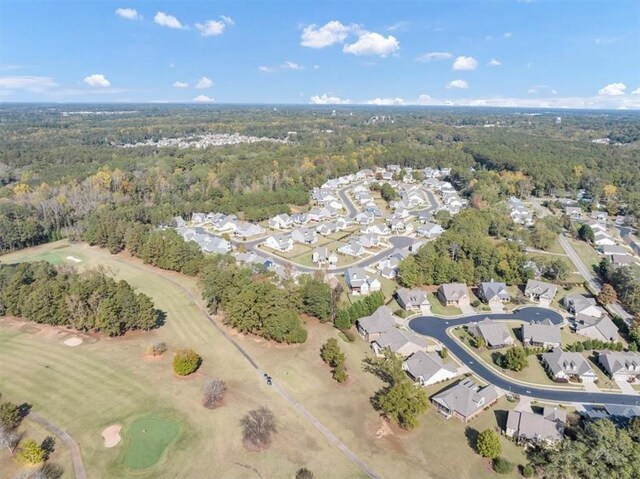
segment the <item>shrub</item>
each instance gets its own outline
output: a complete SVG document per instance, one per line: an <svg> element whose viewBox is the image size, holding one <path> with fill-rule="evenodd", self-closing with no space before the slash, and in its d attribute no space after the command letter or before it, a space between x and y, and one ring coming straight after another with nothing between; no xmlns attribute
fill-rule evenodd
<svg viewBox="0 0 640 479"><path fill-rule="evenodd" d="M332 376L338 383L342 383L346 381L348 378L348 374L344 365L345 364L339 364L333 371Z"/></svg>
<svg viewBox="0 0 640 479"><path fill-rule="evenodd" d="M356 338L356 334L351 330L349 329L345 329L340 331L339 336L347 342L354 342Z"/></svg>
<svg viewBox="0 0 640 479"><path fill-rule="evenodd" d="M152 356L161 356L161 355L168 350L166 343L162 342L157 342L150 345L147 349L147 355Z"/></svg>
<svg viewBox="0 0 640 479"><path fill-rule="evenodd" d="M477 308L479 305L480 307L480 301L476 299L472 301L470 302L472 303L470 303L472 307Z"/></svg>
<svg viewBox="0 0 640 479"><path fill-rule="evenodd" d="M487 429L478 435L476 447L477 451L482 457L495 458L499 456L502 453L500 439L497 433L492 429Z"/></svg>
<svg viewBox="0 0 640 479"><path fill-rule="evenodd" d="M532 478L534 475L534 471L533 467L529 464L527 464L522 466L521 471L522 476L526 478Z"/></svg>
<svg viewBox="0 0 640 479"><path fill-rule="evenodd" d="M308 469L303 467L304 468L299 469L296 473L295 479L314 479L315 477L313 473Z"/></svg>
<svg viewBox="0 0 640 479"><path fill-rule="evenodd" d="M28 465L35 465L44 462L45 458L45 450L32 439L27 439L19 447L16 454L16 460L19 464Z"/></svg>
<svg viewBox="0 0 640 479"><path fill-rule="evenodd" d="M438 351L439 356L443 359L447 359L449 355L449 352L447 348L445 347L442 348L442 349Z"/></svg>
<svg viewBox="0 0 640 479"><path fill-rule="evenodd" d="M218 379L210 379L204 384L203 391L203 406L209 409L213 409L219 406L227 390L226 384L222 380Z"/></svg>
<svg viewBox="0 0 640 479"><path fill-rule="evenodd" d="M173 361L173 369L176 374L180 376L186 376L195 372L201 366L202 358L191 349L183 349L177 351Z"/></svg>
<svg viewBox="0 0 640 479"><path fill-rule="evenodd" d="M493 459L492 464L493 468L497 473L502 474L507 474L513 471L514 464L502 457L497 457Z"/></svg>
<svg viewBox="0 0 640 479"><path fill-rule="evenodd" d="M401 308L399 308L393 313L397 316L401 318L405 318L408 317L409 313L403 309Z"/></svg>
<svg viewBox="0 0 640 479"><path fill-rule="evenodd" d="M18 406L10 402L6 402L1 404L0 405L0 426L10 430L10 429L14 429L19 426L22 420L22 415Z"/></svg>

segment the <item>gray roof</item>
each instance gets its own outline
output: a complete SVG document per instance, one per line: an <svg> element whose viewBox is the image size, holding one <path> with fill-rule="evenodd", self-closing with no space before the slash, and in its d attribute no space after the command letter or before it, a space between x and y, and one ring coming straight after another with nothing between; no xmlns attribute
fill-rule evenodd
<svg viewBox="0 0 640 479"><path fill-rule="evenodd" d="M533 294L551 300L555 295L557 291L557 286L554 284L544 282L535 280L528 280L525 289L525 294Z"/></svg>
<svg viewBox="0 0 640 479"><path fill-rule="evenodd" d="M618 338L619 334L618 328L608 316L603 316L599 318L595 318L587 315L579 314L576 317L576 331L579 333L585 329L593 327L601 334L606 341L615 340Z"/></svg>
<svg viewBox="0 0 640 479"><path fill-rule="evenodd" d="M522 336L525 341L529 341L530 340L535 343L548 343L560 345L561 343L561 333L560 328L553 324L548 318L540 322L525 323L522 327Z"/></svg>
<svg viewBox="0 0 640 479"><path fill-rule="evenodd" d="M588 298L580 294L576 293L576 294L567 295L563 300L564 305L568 308L572 308L576 315L587 309L593 306L597 305L595 298Z"/></svg>
<svg viewBox="0 0 640 479"><path fill-rule="evenodd" d="M467 287L465 284L457 283L450 283L446 284L442 284L439 289L443 294L446 300L451 301L456 301L466 296L468 296Z"/></svg>
<svg viewBox="0 0 640 479"><path fill-rule="evenodd" d="M443 363L441 357L436 353L427 353L423 351L418 351L409 357L405 362L405 368L414 379L421 378L426 382L430 380L433 376L441 370L444 369L452 373L456 373L457 369L453 363Z"/></svg>
<svg viewBox="0 0 640 479"><path fill-rule="evenodd" d="M360 318L358 321L359 326L369 334L385 332L391 329L395 329L395 320L391 309L386 306L381 306L371 316Z"/></svg>
<svg viewBox="0 0 640 479"><path fill-rule="evenodd" d="M599 361L610 375L622 372L625 373L640 374L640 354L636 352L613 352L608 350L600 352L598 357Z"/></svg>
<svg viewBox="0 0 640 479"><path fill-rule="evenodd" d="M425 292L417 288L411 289L403 288L399 288L396 293L398 298L401 302L401 306L406 307L417 307L421 305L427 301L427 296Z"/></svg>
<svg viewBox="0 0 640 479"><path fill-rule="evenodd" d="M437 394L432 397L432 401L445 406L448 410L453 411L464 417L469 417L489 404L500 396L499 391L495 386L491 385L481 388L470 379L465 379L454 386Z"/></svg>
<svg viewBox="0 0 640 479"><path fill-rule="evenodd" d="M617 245L605 245L601 247L602 253L606 255L616 254L623 255L628 255L630 254L629 250L624 247Z"/></svg>
<svg viewBox="0 0 640 479"><path fill-rule="evenodd" d="M397 352L406 345L412 341L404 335L400 330L394 327L391 327L383 332L374 342L378 344L382 348L388 347L392 352Z"/></svg>
<svg viewBox="0 0 640 479"><path fill-rule="evenodd" d="M586 360L579 352L563 352L560 348L556 348L551 352L543 353L542 357L555 377L563 371L566 375L576 375L580 376L584 375L595 376L595 373Z"/></svg>
<svg viewBox="0 0 640 479"><path fill-rule="evenodd" d="M563 438L564 424L564 420L566 420L566 412L562 411L565 419L561 419L563 415L553 412L547 415L543 414L536 414L526 411L516 411L512 410L508 412L506 428L516 430L518 437L533 440L541 438L551 441L558 441Z"/></svg>
<svg viewBox="0 0 640 479"><path fill-rule="evenodd" d="M483 320L473 324L469 328L473 334L477 336L479 335L483 337L489 346L498 346L514 342L507 326L506 326L504 322L491 320L488 317Z"/></svg>
<svg viewBox="0 0 640 479"><path fill-rule="evenodd" d="M484 282L480 283L479 288L482 292L482 296L487 300L491 300L492 298L497 297L501 299L510 299L510 295L504 282L495 282Z"/></svg>

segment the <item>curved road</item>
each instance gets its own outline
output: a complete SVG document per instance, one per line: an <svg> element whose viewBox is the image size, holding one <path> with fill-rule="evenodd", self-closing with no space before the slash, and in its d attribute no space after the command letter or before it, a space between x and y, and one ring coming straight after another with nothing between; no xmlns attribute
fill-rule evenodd
<svg viewBox="0 0 640 479"><path fill-rule="evenodd" d="M525 322L539 321L548 318L555 324L561 324L564 318L558 313L549 309L538 307L525 307L511 313L481 314L451 319L445 319L440 317L426 316L417 317L409 321L408 325L410 329L421 335L432 337L439 341L474 373L488 383L510 392L524 396L561 403L611 404L635 406L640 402L640 396L614 393L577 391L552 389L524 385L510 380L498 374L470 353L446 332L448 328L482 320L486 317L496 320L517 320Z"/></svg>

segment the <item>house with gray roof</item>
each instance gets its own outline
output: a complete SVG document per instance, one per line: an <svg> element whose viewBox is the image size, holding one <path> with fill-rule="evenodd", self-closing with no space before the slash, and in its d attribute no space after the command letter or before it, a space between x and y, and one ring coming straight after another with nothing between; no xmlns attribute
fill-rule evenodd
<svg viewBox="0 0 640 479"><path fill-rule="evenodd" d="M596 382L597 376L585 358L579 352L567 352L563 351L559 348L555 348L553 351L541 354L543 364L552 378L556 381L561 382L569 382L570 380L582 382Z"/></svg>
<svg viewBox="0 0 640 479"><path fill-rule="evenodd" d="M428 353L421 350L413 354L405 360L402 367L413 382L418 385L423 386L427 386L451 379L458 375L458 370L456 366L453 362L444 362L437 352Z"/></svg>
<svg viewBox="0 0 640 479"><path fill-rule="evenodd" d="M431 397L431 401L439 412L446 418L455 417L467 423L481 413L484 409L489 407L496 403L502 394L500 390L495 386L491 385L481 387L470 379L465 379L454 386L442 391Z"/></svg>
<svg viewBox="0 0 640 479"><path fill-rule="evenodd" d="M234 234L235 236L245 240L265 233L265 230L259 225L247 222L236 222L236 228Z"/></svg>
<svg viewBox="0 0 640 479"><path fill-rule="evenodd" d="M466 285L459 283L448 283L440 286L437 291L438 297L444 305L450 305L454 306L469 305L470 301Z"/></svg>
<svg viewBox="0 0 640 479"><path fill-rule="evenodd" d="M404 309L408 311L413 311L426 313L430 312L430 304L428 300L426 292L418 288L409 289L407 288L400 288L395 292L396 299L399 305Z"/></svg>
<svg viewBox="0 0 640 479"><path fill-rule="evenodd" d="M490 305L499 305L511 301L511 296L507 289L506 283L502 282L489 281L491 282L482 282L478 287L478 294L480 298Z"/></svg>
<svg viewBox="0 0 640 479"><path fill-rule="evenodd" d="M523 324L521 328L523 343L533 346L547 348L559 348L561 345L561 333L560 328L552 323L548 318L542 321L535 321Z"/></svg>
<svg viewBox="0 0 640 479"><path fill-rule="evenodd" d="M432 222L426 221L424 224L419 226L416 230L416 234L426 237L428 239L432 239L436 238L445 231L440 225Z"/></svg>
<svg viewBox="0 0 640 479"><path fill-rule="evenodd" d="M378 356L382 356L385 349L404 357L410 356L423 348L412 340L414 337L409 337L410 333L406 333L395 327L383 331L370 345L374 352Z"/></svg>
<svg viewBox="0 0 640 479"><path fill-rule="evenodd" d="M577 314L573 323L576 333L589 338L606 342L613 341L617 341L619 338L619 332L618 328L608 316L604 315L598 318L582 314Z"/></svg>
<svg viewBox="0 0 640 479"><path fill-rule="evenodd" d="M317 242L317 238L316 231L311 228L295 228L291 233L291 239L295 242L303 244L313 244Z"/></svg>
<svg viewBox="0 0 640 479"><path fill-rule="evenodd" d="M606 372L613 380L618 381L622 380L624 381L633 382L640 378L640 353L636 352L615 352L607 350L599 352L598 360Z"/></svg>
<svg viewBox="0 0 640 479"><path fill-rule="evenodd" d="M616 245L605 245L600 248L599 248L601 253L605 255L630 255L630 251L626 248L622 246Z"/></svg>
<svg viewBox="0 0 640 479"><path fill-rule="evenodd" d="M514 339L505 323L501 321L494 321L487 317L486 318L478 322L470 324L468 328L469 332L476 337L482 337L489 349L503 348L514 345Z"/></svg>
<svg viewBox="0 0 640 479"><path fill-rule="evenodd" d="M365 295L371 292L379 291L381 288L381 284L379 280L365 271L362 267L351 267L346 269L344 275L346 283L352 294L360 294Z"/></svg>
<svg viewBox="0 0 640 479"><path fill-rule="evenodd" d="M347 244L342 246L338 247L337 252L344 255L349 256L357 257L362 256L367 253L363 245L357 239L352 237Z"/></svg>
<svg viewBox="0 0 640 479"><path fill-rule="evenodd" d="M287 234L279 234L270 236L265 240L264 244L269 247L275 250L283 252L291 251L293 248L293 241L291 237Z"/></svg>
<svg viewBox="0 0 640 479"><path fill-rule="evenodd" d="M356 321L356 328L358 332L366 341L370 343L377 339L382 333L392 328L395 328L395 318L390 308L386 306L380 306L372 315L361 318Z"/></svg>
<svg viewBox="0 0 640 479"><path fill-rule="evenodd" d="M293 223L293 220L291 216L287 214L280 214L270 219L268 223L270 228L277 229L286 229L292 227Z"/></svg>
<svg viewBox="0 0 640 479"><path fill-rule="evenodd" d="M578 207L569 206L565 207L565 214L574 220L580 220L582 217L582 209L579 207Z"/></svg>
<svg viewBox="0 0 640 479"><path fill-rule="evenodd" d="M547 306L551 303L557 292L557 286L553 284L531 279L525 285L524 294L529 300L534 301Z"/></svg>
<svg viewBox="0 0 640 479"><path fill-rule="evenodd" d="M329 251L329 250L326 246L322 246L314 249L312 253L312 262L320 265L327 264L331 266L336 265L338 261L338 258L336 254Z"/></svg>
<svg viewBox="0 0 640 479"><path fill-rule="evenodd" d="M562 441L564 434L564 430L567 414L565 410L556 407L546 406L540 415L529 411L521 411L511 410L508 412L505 430L506 435L515 439L519 444L528 443L552 445Z"/></svg>
<svg viewBox="0 0 640 479"><path fill-rule="evenodd" d="M597 306L596 300L593 298L588 298L580 294L571 294L563 298L563 303L566 309L571 313L578 316L580 314L593 317L600 317L605 313L601 308Z"/></svg>

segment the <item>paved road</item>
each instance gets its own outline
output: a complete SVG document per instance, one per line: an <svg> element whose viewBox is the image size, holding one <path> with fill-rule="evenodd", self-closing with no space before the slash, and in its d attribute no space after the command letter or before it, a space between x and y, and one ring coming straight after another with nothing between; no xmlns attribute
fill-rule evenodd
<svg viewBox="0 0 640 479"><path fill-rule="evenodd" d="M430 316L423 316L415 318L409 321L408 325L410 329L419 334L434 338L443 344L475 374L486 382L513 393L538 399L567 404L574 402L589 404L603 404L638 405L640 399L638 395L551 389L523 385L498 374L470 353L454 339L449 336L446 331L449 327L458 326L489 317L496 320L517 320L527 322L538 320L549 319L555 324L559 324L564 320L560 314L552 310L539 307L524 307L512 313L494 314L483 314L453 319L446 319Z"/></svg>
<svg viewBox="0 0 640 479"><path fill-rule="evenodd" d="M596 276L589 266L584 264L584 263L568 240L564 235L559 235L558 238L560 244L568 256L574 264L579 273L584 277L588 284L590 289L596 294L601 290L603 284L599 277ZM628 322L632 319L632 316L618 303L607 305L607 309L614 314L621 317Z"/></svg>
<svg viewBox="0 0 640 479"><path fill-rule="evenodd" d="M274 382L271 389L277 392L291 406L296 410L334 446L346 457L371 478L376 479L379 477L371 468L354 453L327 428L319 421L300 403L294 398L277 382L277 378L274 378ZM226 332L208 312L199 299L194 296L191 291L186 288L161 270L149 267L144 267L122 260L117 257L111 259L125 264L130 267L149 272L150 270L183 291L200 310L202 314L207 320L248 362L259 376L262 379L266 371L261 369L255 359L230 336ZM81 479L87 479L85 474Z"/></svg>
<svg viewBox="0 0 640 479"><path fill-rule="evenodd" d="M37 413L31 411L28 416L29 419L45 427L48 431L52 433L65 443L71 454L75 477L77 479L87 479L87 475L84 466L80 449L78 445L72 437L66 432Z"/></svg>

